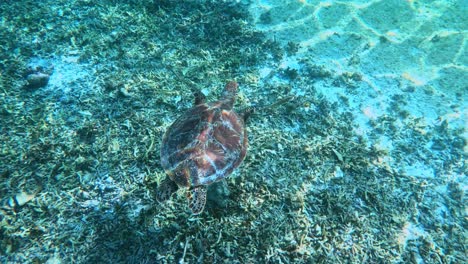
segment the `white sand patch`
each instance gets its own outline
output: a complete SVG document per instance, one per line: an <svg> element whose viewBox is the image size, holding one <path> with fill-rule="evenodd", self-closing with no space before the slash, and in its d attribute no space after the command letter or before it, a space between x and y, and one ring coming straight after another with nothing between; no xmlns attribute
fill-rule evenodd
<svg viewBox="0 0 468 264"><path fill-rule="evenodd" d="M50 77L48 87L53 90L60 90L66 93L73 92L74 89L89 89L92 87L88 87L89 82L85 82L85 79L89 78L92 74L87 66L79 63L78 60L78 56L63 56L59 58L55 59L51 62L54 68L53 72ZM84 85L85 83L88 85Z"/></svg>
<svg viewBox="0 0 468 264"><path fill-rule="evenodd" d="M417 162L415 163L410 165L406 165L402 167L403 171L406 175L418 178L434 178L435 176L435 172L433 168L429 167L425 164L424 164Z"/></svg>
<svg viewBox="0 0 468 264"><path fill-rule="evenodd" d="M398 236L397 239L399 245L406 246L406 244L408 240L412 240L419 239L419 238L427 236L427 235L426 231L422 228L410 222L406 222Z"/></svg>

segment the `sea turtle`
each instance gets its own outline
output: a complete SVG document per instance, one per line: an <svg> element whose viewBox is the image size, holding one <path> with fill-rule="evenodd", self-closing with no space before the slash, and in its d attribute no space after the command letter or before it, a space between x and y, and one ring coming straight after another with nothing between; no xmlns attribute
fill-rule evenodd
<svg viewBox="0 0 468 264"><path fill-rule="evenodd" d="M248 140L244 124L252 109L247 110L238 115L233 109L238 89L238 85L234 80L226 84L220 99L214 102L206 102L205 97L201 92L195 92L195 105L184 113L170 125L163 137L161 149L161 164L167 175L158 187L156 197L159 202L167 201L178 188L188 188L187 196L188 200L188 205L193 214L200 214L203 210L206 202L207 186L223 179L230 175L241 163L246 155Z"/></svg>

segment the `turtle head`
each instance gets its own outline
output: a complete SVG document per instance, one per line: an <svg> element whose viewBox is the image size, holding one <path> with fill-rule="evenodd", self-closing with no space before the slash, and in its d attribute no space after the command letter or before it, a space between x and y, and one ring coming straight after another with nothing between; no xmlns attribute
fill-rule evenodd
<svg viewBox="0 0 468 264"><path fill-rule="evenodd" d="M226 108L230 109L233 107L236 97L238 89L238 85L237 82L233 81L231 81L227 83L223 91L221 96L221 100L225 102L224 104Z"/></svg>

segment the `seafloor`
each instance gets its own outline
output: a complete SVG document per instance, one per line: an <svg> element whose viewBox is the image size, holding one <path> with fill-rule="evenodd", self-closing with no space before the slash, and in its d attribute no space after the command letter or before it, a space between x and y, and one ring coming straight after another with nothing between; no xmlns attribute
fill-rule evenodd
<svg viewBox="0 0 468 264"><path fill-rule="evenodd" d="M0 8L0 263L463 263L467 256L467 122L468 6L467 0L298 1L288 0L226 1L132 0L123 1L59 0L51 1L1 0ZM155 202L155 187L165 176L159 162L159 150L163 133L173 120L193 103L192 90L201 90L211 101L216 99L226 81L234 79L240 83L236 109L286 102L253 114L248 123L250 146L246 160L233 175L212 189L206 209L201 215L193 216L188 209L184 192L180 191L166 204Z"/></svg>

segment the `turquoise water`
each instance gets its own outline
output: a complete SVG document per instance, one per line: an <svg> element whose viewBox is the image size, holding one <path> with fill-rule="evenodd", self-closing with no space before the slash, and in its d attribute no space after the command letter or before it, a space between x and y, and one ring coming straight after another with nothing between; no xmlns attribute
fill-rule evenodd
<svg viewBox="0 0 468 264"><path fill-rule="evenodd" d="M171 1L1 1L0 6L0 263L463 263L466 258L466 243L467 63L467 1L461 1ZM259 107L246 124L249 141L247 157L232 175L210 186L205 210L199 215L192 215L187 205L186 193L182 188L163 204L156 201L156 188L166 176L160 164L160 150L163 134L174 120L193 105L193 91L201 91L209 101L217 101L226 82L236 80L240 87L234 110L239 113L252 106Z"/></svg>

